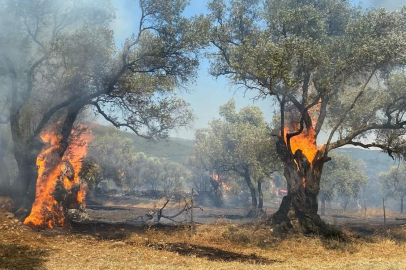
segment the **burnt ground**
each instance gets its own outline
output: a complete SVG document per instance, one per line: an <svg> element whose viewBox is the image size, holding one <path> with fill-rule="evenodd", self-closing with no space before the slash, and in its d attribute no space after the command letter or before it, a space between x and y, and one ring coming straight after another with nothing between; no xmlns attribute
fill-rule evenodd
<svg viewBox="0 0 406 270"><path fill-rule="evenodd" d="M349 239L345 241L314 236L292 235L281 235L267 225L254 222L249 218L240 218L249 211L243 208L225 208L203 207L203 211L196 209L195 219L212 225L195 226L193 237L188 226L180 225L140 226L132 219L162 205L160 200L140 198L123 198L119 196L97 201L88 201L90 207L87 211L89 219L85 222L73 224L73 228L61 228L38 230L29 228L16 219L13 214L3 209L0 201L0 269L58 270L111 269L179 269L183 270L236 269L246 270L273 269L352 269L363 270L404 269L406 262L404 256L406 249L406 227L400 226L406 221L396 221L395 217L402 217L396 213L388 213L388 233L382 233L383 221L378 209L369 209L366 216L359 212L349 211L344 214L338 210L329 210L325 219L338 227L342 226ZM179 204L174 201L166 211L176 212ZM268 207L267 214L272 213L276 208ZM352 226L355 230L347 231ZM179 220L186 219L182 215ZM234 223L247 223L241 225Z"/></svg>
<svg viewBox="0 0 406 270"><path fill-rule="evenodd" d="M152 211L156 213L166 202L165 198L152 198L132 196L114 195L116 196L105 196L93 197L89 199L86 211L90 223L109 224L119 224L133 226L142 225L149 221L145 215ZM382 209L369 208L366 213L362 210L357 211L353 210L344 212L341 210L328 209L326 215L321 217L324 221L339 228L349 228L362 234L372 234L377 230L384 229L384 222ZM226 207L218 208L211 206L201 206L202 209L194 208L194 222L202 224L250 224L259 220L248 216L249 209L245 207ZM406 220L396 220L400 218L406 219L406 214L395 213L387 210L386 217L386 227L388 228L406 225ZM185 204L184 200L177 201L171 200L169 204L164 208L163 213L168 216L176 214L183 208ZM161 224L180 224L190 222L190 213L186 211L174 219L178 223L165 219L161 219ZM277 210L278 201L270 205L265 205L265 211L266 215L270 215Z"/></svg>

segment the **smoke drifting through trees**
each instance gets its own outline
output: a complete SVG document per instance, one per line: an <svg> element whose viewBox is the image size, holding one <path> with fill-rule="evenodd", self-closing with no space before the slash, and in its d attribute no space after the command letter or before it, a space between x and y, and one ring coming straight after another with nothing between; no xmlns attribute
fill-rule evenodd
<svg viewBox="0 0 406 270"><path fill-rule="evenodd" d="M115 15L109 1L10 1L3 1L0 7L1 43L0 63L2 84L1 119L2 123L9 123L14 145L13 152L18 165L19 176L13 184L16 199L27 198L25 205L29 209L35 197L37 173L35 161L43 146L39 136L44 130L54 127L60 121L60 157L66 151L70 134L77 124L78 117L87 109L99 114L116 127L126 127L140 136L151 138L166 138L170 129L188 125L193 117L185 102L174 94L175 88L184 87L194 79L198 65L198 49L203 43L199 36L204 37L205 21L197 18L185 19L181 15L186 4L181 1L140 1L141 16L139 31L133 36L128 38L122 48L115 48L109 26Z"/></svg>
<svg viewBox="0 0 406 270"><path fill-rule="evenodd" d="M382 10L360 11L345 1L333 0L313 1L213 1L209 2L210 14L185 19L183 12L188 1L140 0L139 31L127 38L122 47L116 47L110 26L115 17L110 0L86 1L23 1L3 0L0 6L0 122L5 131L1 133L0 168L3 172L0 183L3 190L12 190L16 200L26 199L25 207L30 208L37 188L37 158L46 143L39 140L43 132L57 127L61 138L55 143L60 160L68 149L71 136L91 111L118 128L128 129L141 137L165 139L173 128L189 126L194 117L187 103L174 93L179 89L187 89L196 77L202 49L206 47L212 61L211 74L216 77L226 75L231 82L258 94L258 98L271 98L280 108L272 131L259 110L245 107L239 115L231 103L220 108L223 119L210 122L211 130L198 131L194 164L208 171L212 185L223 186L233 183L245 183L250 191L252 209L263 207L263 185L278 168L278 154L284 165L284 173L287 183L287 195L272 221L289 229L298 224L307 232L316 232L324 226L317 214L317 200L324 163L330 161L329 151L349 144L366 148L377 147L392 156L402 157L405 152L404 129L406 125L405 114L406 77L401 71L406 63L406 37L405 8L397 12ZM81 173L95 188L102 179L110 179L123 186L147 185L154 191L159 186L168 194L174 189L180 190L185 179L191 177L181 165L140 154L136 155L130 141L101 141ZM12 152L19 176L13 177L6 174L7 160ZM326 145L317 145L317 137L323 128L330 133ZM374 144L363 143L363 137L374 138ZM208 177L201 176L204 184Z"/></svg>

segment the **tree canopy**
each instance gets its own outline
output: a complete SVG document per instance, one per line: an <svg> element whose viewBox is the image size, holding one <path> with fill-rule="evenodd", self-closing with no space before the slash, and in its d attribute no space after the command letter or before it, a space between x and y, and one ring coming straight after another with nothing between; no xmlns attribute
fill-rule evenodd
<svg viewBox="0 0 406 270"><path fill-rule="evenodd" d="M381 186L382 192L385 197L391 197L395 199L400 200L401 203L400 208L403 214L403 202L406 195L406 168L405 164L402 164L398 166L393 166L386 172L380 174L379 176L381 180Z"/></svg>
<svg viewBox="0 0 406 270"><path fill-rule="evenodd" d="M349 199L356 199L367 182L367 177L365 173L365 164L360 160L354 161L348 154L342 155L332 154L332 161L329 162L324 166L321 178L321 183L319 196L322 203L321 211L323 215L325 210L325 201L331 201L336 195L344 197L344 202L347 203Z"/></svg>
<svg viewBox="0 0 406 270"><path fill-rule="evenodd" d="M404 116L406 111L403 82L406 77L402 70L406 63L406 7L390 12L384 9L363 10L352 5L349 1L333 0L311 0L307 1L291 0L238 0L234 1L214 0L209 3L211 26L209 37L213 50L209 54L211 58L211 72L214 77L225 76L234 84L256 93L258 98L271 98L276 104L281 117L275 134L279 139L277 150L285 166L284 172L288 187L288 193L278 212L271 217L272 222L307 231L315 231L325 226L317 214L318 207L316 198L320 188L320 178L324 163L330 160L328 153L332 150L348 144L364 147L378 147L392 156L403 156L405 143L404 138L406 122ZM325 133L327 138L324 145L317 145L319 135Z"/></svg>
<svg viewBox="0 0 406 270"><path fill-rule="evenodd" d="M196 143L191 162L196 166L218 174L232 172L244 179L251 191L252 201L252 207L257 209L257 201L255 189L252 181L259 183L276 171L280 169L280 164L277 158L275 150L275 141L270 135L270 130L260 109L254 106L249 106L244 108L237 112L234 99L219 108L221 119L215 120L209 123L209 128L196 131Z"/></svg>
<svg viewBox="0 0 406 270"><path fill-rule="evenodd" d="M58 0L34 1L23 1L7 0L0 3L0 25L8 25L0 28L0 79L1 83L0 118L1 123L10 123L14 146L14 151L20 173L16 186L24 195L30 186L35 188L35 159L43 145L39 137L41 132L58 122L61 139L61 157L68 146L71 131L77 123L78 116L86 109L100 115L117 128L126 128L145 138L166 138L171 129L189 125L193 117L187 103L176 95L175 90L186 87L195 79L199 61L199 50L203 45L208 22L203 17L183 18L182 13L188 2L187 0L139 0L140 14L138 31L126 39L122 47L116 48L110 23L116 18L110 0L86 1L62 1Z"/></svg>

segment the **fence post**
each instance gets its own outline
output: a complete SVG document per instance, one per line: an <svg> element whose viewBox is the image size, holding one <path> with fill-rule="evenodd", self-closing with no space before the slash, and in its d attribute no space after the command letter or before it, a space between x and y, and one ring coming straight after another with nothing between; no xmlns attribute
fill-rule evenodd
<svg viewBox="0 0 406 270"><path fill-rule="evenodd" d="M191 196L191 237L193 236L194 232L194 226L193 215L194 199L194 190L192 187Z"/></svg>
<svg viewBox="0 0 406 270"><path fill-rule="evenodd" d="M385 203L385 199L383 196L383 208L384 222L384 230L385 236L387 231L386 228L386 218Z"/></svg>

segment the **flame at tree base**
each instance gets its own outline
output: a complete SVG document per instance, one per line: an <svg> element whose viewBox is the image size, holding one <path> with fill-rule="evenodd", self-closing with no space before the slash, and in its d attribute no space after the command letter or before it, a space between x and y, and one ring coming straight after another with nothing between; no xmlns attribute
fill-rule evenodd
<svg viewBox="0 0 406 270"><path fill-rule="evenodd" d="M82 161L86 156L86 150L89 142L92 140L93 136L89 130L85 128L80 131L72 131L69 145L62 157L60 156L61 148L60 143L62 136L55 131L49 131L41 133L41 139L46 145L37 158L38 175L36 189L36 197L30 215L25 219L24 224L34 227L41 228L53 228L56 226L63 226L65 223L65 213L68 208L77 208L84 207L84 201L86 193L86 186L81 185L79 176L82 166Z"/></svg>

